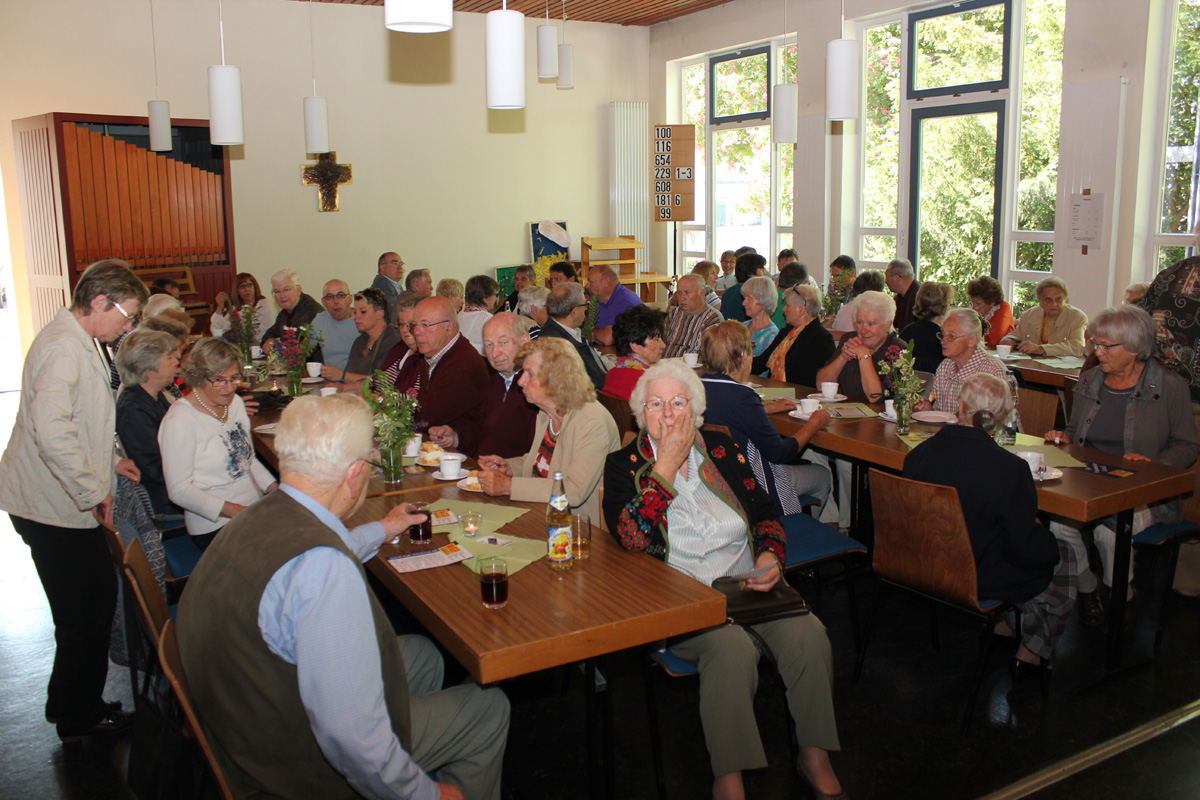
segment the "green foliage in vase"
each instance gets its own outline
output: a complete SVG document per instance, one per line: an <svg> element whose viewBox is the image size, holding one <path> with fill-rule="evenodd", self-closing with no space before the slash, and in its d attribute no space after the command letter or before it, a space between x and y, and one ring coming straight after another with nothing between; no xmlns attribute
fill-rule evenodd
<svg viewBox="0 0 1200 800"><path fill-rule="evenodd" d="M418 406L416 397L396 388L392 378L382 370L377 370L373 380L363 380L361 393L371 410L373 415L376 442L381 450L390 449L399 443L407 441L413 434L414 421Z"/></svg>

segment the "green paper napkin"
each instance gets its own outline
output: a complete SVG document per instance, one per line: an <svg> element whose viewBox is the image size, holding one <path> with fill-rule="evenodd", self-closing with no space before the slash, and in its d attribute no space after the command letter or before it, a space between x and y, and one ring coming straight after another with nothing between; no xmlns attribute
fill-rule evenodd
<svg viewBox="0 0 1200 800"><path fill-rule="evenodd" d="M821 407L828 411L833 419L862 419L876 417L879 415L864 403L823 403Z"/></svg>
<svg viewBox="0 0 1200 800"><path fill-rule="evenodd" d="M1020 438L1018 438L1017 444L1004 447L1009 451L1014 453L1018 450L1043 453L1046 465L1053 467L1074 467L1083 466L1083 462L1074 458L1065 451L1054 445L1045 443L1038 439L1036 444L1023 444ZM1027 437L1036 439L1038 437Z"/></svg>
<svg viewBox="0 0 1200 800"><path fill-rule="evenodd" d="M1070 369L1080 369L1083 363L1082 359L1070 358L1053 357L1051 358L1039 358L1033 359L1038 363L1051 368Z"/></svg>
<svg viewBox="0 0 1200 800"><path fill-rule="evenodd" d="M459 523L435 526L434 530L447 533L451 541L463 546L475 556L461 563L474 572L478 572L477 563L482 558L497 556L504 558L508 562L510 575L547 554L546 541L525 538L497 533L498 529L528 513L527 509L488 503L480 503L457 500L440 499L430 505L430 510L448 509L461 519L461 515L471 510L483 514L481 527L476 537L467 537L463 534ZM504 546L489 545L481 541L482 537L495 534L511 540L513 544Z"/></svg>
<svg viewBox="0 0 1200 800"><path fill-rule="evenodd" d="M796 389L788 387L764 387L754 390L762 395L763 401L767 401L780 398L796 399Z"/></svg>

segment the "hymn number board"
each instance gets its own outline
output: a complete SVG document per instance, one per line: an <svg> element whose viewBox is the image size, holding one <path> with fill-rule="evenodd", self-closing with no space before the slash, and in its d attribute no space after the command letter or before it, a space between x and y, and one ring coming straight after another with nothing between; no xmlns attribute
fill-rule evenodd
<svg viewBox="0 0 1200 800"><path fill-rule="evenodd" d="M656 125L653 129L653 156L651 182L652 188L652 221L691 221L694 217L695 183L695 126L690 124L678 125Z"/></svg>

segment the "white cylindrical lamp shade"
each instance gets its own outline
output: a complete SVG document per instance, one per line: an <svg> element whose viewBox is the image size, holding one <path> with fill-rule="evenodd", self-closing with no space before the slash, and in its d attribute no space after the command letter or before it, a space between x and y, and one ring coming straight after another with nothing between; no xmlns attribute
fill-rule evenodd
<svg viewBox="0 0 1200 800"><path fill-rule="evenodd" d="M798 86L792 82L773 86L772 92L772 113L771 117L772 133L772 140L776 143L797 143Z"/></svg>
<svg viewBox="0 0 1200 800"><path fill-rule="evenodd" d="M155 151L169 151L173 149L169 105L168 101L152 100L148 102L148 115L150 138L150 150Z"/></svg>
<svg viewBox="0 0 1200 800"><path fill-rule="evenodd" d="M525 107L526 92L525 81L525 17L521 12L510 10L494 10L486 14L486 83L487 107L491 109L520 109Z"/></svg>
<svg viewBox="0 0 1200 800"><path fill-rule="evenodd" d="M826 75L826 115L828 120L852 120L858 117L859 76L859 48L858 41L854 39L837 39L829 42L827 46Z"/></svg>
<svg viewBox="0 0 1200 800"><path fill-rule="evenodd" d="M210 122L210 140L213 145L240 145L244 142L240 69L233 66L218 65L208 67Z"/></svg>
<svg viewBox="0 0 1200 800"><path fill-rule="evenodd" d="M453 25L453 0L385 0L385 27L393 31L415 33L443 32L451 29Z"/></svg>
<svg viewBox="0 0 1200 800"><path fill-rule="evenodd" d="M538 79L558 78L558 52L557 48L558 28L553 25L538 25L537 30L537 51Z"/></svg>
<svg viewBox="0 0 1200 800"><path fill-rule="evenodd" d="M571 89L574 87L573 70L573 45L569 44L560 44L558 47L558 65L559 69L557 83L557 89Z"/></svg>
<svg viewBox="0 0 1200 800"><path fill-rule="evenodd" d="M305 130L305 139L306 153L325 153L330 152L327 109L327 99L322 96L306 96L303 103Z"/></svg>

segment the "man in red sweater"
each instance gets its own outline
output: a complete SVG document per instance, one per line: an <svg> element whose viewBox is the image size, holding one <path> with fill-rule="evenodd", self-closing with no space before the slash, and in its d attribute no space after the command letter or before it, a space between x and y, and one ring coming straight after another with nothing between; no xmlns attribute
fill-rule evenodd
<svg viewBox="0 0 1200 800"><path fill-rule="evenodd" d="M457 315L449 299L442 297L431 297L419 302L414 311L411 331L423 363L418 364L419 373L415 386L419 406L415 427L418 432L437 426L449 426L458 432L460 436L479 437L483 423L485 393L488 382L488 372L484 360L459 331Z"/></svg>

